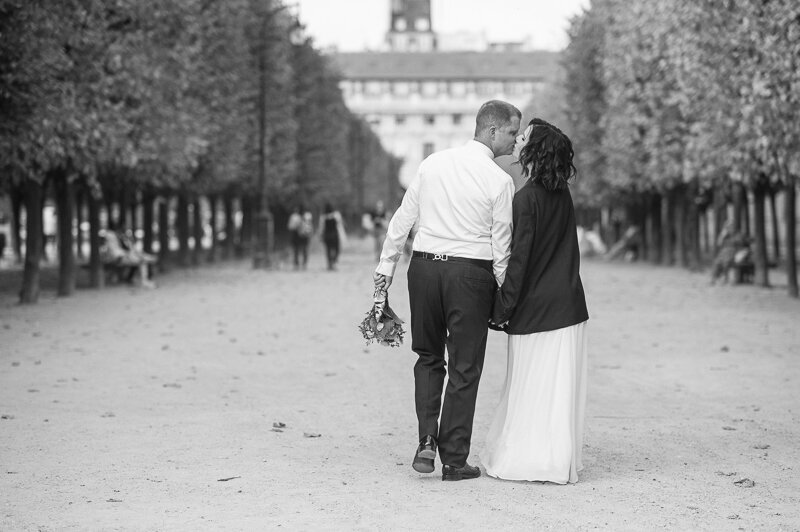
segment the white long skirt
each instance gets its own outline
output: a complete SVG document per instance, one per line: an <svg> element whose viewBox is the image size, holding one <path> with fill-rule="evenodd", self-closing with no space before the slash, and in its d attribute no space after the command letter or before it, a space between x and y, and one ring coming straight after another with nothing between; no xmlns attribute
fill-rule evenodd
<svg viewBox="0 0 800 532"><path fill-rule="evenodd" d="M490 427L481 459L489 476L510 480L547 481L561 484L578 482L578 473L582 468L582 451L586 398L587 353L586 322L552 331L523 335L509 335L507 373L501 398Z"/></svg>

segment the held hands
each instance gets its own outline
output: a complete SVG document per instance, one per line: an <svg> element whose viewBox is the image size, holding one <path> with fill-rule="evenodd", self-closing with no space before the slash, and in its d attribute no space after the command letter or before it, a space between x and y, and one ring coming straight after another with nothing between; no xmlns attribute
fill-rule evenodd
<svg viewBox="0 0 800 532"><path fill-rule="evenodd" d="M503 323L499 324L490 319L488 323L489 328L493 330L500 331L505 331L507 326L509 322L509 320L504 321Z"/></svg>
<svg viewBox="0 0 800 532"><path fill-rule="evenodd" d="M375 272L373 276L374 283L376 288L383 291L388 291L389 288L392 282L393 276L388 276Z"/></svg>

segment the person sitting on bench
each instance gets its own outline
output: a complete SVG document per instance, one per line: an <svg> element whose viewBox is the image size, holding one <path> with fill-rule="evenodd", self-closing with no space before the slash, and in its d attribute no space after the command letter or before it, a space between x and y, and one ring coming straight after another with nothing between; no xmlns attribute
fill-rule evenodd
<svg viewBox="0 0 800 532"><path fill-rule="evenodd" d="M124 280L131 285L138 270L141 286L145 288L154 288L155 284L152 279L153 273L152 265L156 262L156 256L139 251L132 240L124 230L110 226L108 230L104 232L104 243L100 253L104 263L116 265L127 270Z"/></svg>

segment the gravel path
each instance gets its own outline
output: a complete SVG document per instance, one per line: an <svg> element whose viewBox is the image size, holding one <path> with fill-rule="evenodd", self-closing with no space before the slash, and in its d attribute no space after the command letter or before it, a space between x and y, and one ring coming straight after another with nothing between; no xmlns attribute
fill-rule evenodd
<svg viewBox="0 0 800 532"><path fill-rule="evenodd" d="M589 397L584 469L579 484L564 486L490 479L443 483L437 474L419 475L409 467L416 443L410 342L398 349L365 345L356 328L370 304L372 264L368 244L353 241L345 252L339 272L324 271L322 253L313 253L308 271L253 271L246 262L175 272L161 278L156 291L113 287L100 292L82 290L69 299L56 299L46 292L38 306L17 307L12 293L0 293L0 530L603 530L800 530L800 303L786 298L784 286L769 291L747 286L708 287L707 276L675 269L584 260L583 275L590 310ZM505 374L504 334L491 332L478 402L471 462L479 464L483 441ZM390 294L393 309L408 317L404 262Z"/></svg>

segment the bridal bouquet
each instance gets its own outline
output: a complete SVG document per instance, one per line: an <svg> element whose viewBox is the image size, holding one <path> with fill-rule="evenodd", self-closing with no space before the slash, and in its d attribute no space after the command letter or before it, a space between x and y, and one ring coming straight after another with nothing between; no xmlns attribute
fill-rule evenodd
<svg viewBox="0 0 800 532"><path fill-rule="evenodd" d="M367 343L374 341L386 346L395 347L402 345L404 332L402 325L403 322L390 307L388 303L388 294L385 290L376 289L373 298L374 304L367 313L364 319L358 327Z"/></svg>

